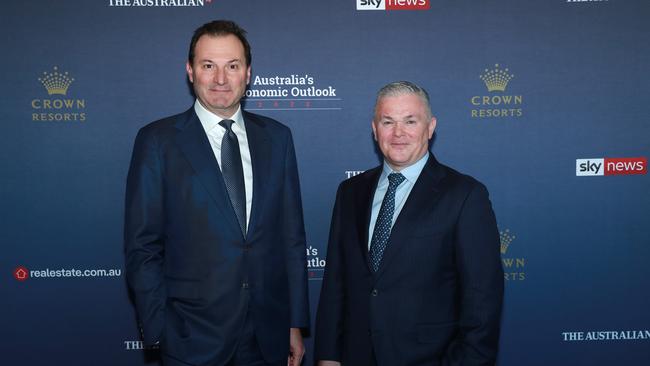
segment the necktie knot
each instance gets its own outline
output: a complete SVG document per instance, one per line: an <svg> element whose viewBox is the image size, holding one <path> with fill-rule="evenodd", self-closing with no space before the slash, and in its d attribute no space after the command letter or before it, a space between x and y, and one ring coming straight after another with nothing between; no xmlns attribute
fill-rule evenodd
<svg viewBox="0 0 650 366"><path fill-rule="evenodd" d="M389 188L397 189L395 188L400 185L406 178L400 173L392 173L388 175L389 184Z"/></svg>
<svg viewBox="0 0 650 366"><path fill-rule="evenodd" d="M232 125L234 122L235 121L229 119L225 119L221 121L218 124L225 128L228 132L231 132L232 130Z"/></svg>

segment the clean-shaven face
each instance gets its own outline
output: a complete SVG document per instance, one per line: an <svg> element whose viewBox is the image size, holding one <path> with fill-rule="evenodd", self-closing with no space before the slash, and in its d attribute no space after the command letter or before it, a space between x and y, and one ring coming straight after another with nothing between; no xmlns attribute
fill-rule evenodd
<svg viewBox="0 0 650 366"><path fill-rule="evenodd" d="M372 123L373 134L386 161L394 171L399 171L415 163L428 152L428 143L432 136L436 125L436 119L429 116L427 107L421 97L412 93L405 93L392 96L387 96L380 98L376 106L374 119Z"/></svg>
<svg viewBox="0 0 650 366"><path fill-rule="evenodd" d="M202 35L195 45L193 65L187 62L186 68L189 79L192 83L195 94L200 103L209 111L223 118L230 118L238 109L240 100L243 96L250 79L251 72L250 65L246 64L244 48L240 40L234 35L215 36Z"/></svg>

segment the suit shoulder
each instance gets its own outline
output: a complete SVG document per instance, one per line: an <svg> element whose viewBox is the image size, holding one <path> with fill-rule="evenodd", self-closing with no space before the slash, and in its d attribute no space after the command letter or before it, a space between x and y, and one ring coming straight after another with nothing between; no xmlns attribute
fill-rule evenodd
<svg viewBox="0 0 650 366"><path fill-rule="evenodd" d="M175 127L179 120L186 119L188 112L184 112L178 114L162 118L158 120L151 122L144 126L139 130L138 135L151 138L153 137L160 138L170 134L177 129Z"/></svg>
<svg viewBox="0 0 650 366"><path fill-rule="evenodd" d="M339 190L343 190L356 189L361 186L365 187L374 184L376 180L381 172L382 167L381 165L365 171L357 175L344 180L339 185Z"/></svg>
<svg viewBox="0 0 650 366"><path fill-rule="evenodd" d="M486 186L481 182L475 178L469 175L460 172L452 168L445 165L441 164L442 169L446 172L445 180L448 186L452 187L469 192L475 189L481 189L487 191Z"/></svg>

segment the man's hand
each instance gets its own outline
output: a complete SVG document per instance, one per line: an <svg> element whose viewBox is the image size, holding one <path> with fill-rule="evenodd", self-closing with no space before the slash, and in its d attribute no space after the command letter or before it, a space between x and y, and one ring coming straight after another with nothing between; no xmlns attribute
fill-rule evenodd
<svg viewBox="0 0 650 366"><path fill-rule="evenodd" d="M288 361L288 366L299 366L305 353L305 349L304 346L301 332L299 328L290 328L290 347Z"/></svg>
<svg viewBox="0 0 650 366"><path fill-rule="evenodd" d="M340 366L341 364L341 363L337 361L333 361L325 360L323 361L319 361L317 365L320 366Z"/></svg>

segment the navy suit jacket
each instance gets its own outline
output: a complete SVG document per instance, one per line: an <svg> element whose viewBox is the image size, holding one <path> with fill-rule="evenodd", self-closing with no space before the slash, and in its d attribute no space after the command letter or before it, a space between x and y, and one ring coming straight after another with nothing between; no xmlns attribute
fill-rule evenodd
<svg viewBox="0 0 650 366"><path fill-rule="evenodd" d="M190 109L184 113L154 122L141 129L137 135L127 181L125 227L126 276L134 295L137 314L142 327L145 345L160 342L165 365L221 365L233 355L246 315L252 318L258 342L266 361L281 360L289 355L289 327L307 327L309 323L306 266L305 237L295 152L289 129L275 120L250 113L243 112L251 157L253 174L253 195L251 215L246 238L242 233L226 191L222 175L206 134L194 110Z"/></svg>
<svg viewBox="0 0 650 366"><path fill-rule="evenodd" d="M316 326L316 359L342 361L344 366L369 366L374 351L378 366L457 365L494 365L497 351L503 291L503 275L499 252L499 234L486 188L479 182L440 164L430 155L428 160L395 222L380 267L376 273L371 272L368 259L368 230L374 193L382 170L381 166L344 181L339 187L333 213L324 279L321 293Z"/></svg>

